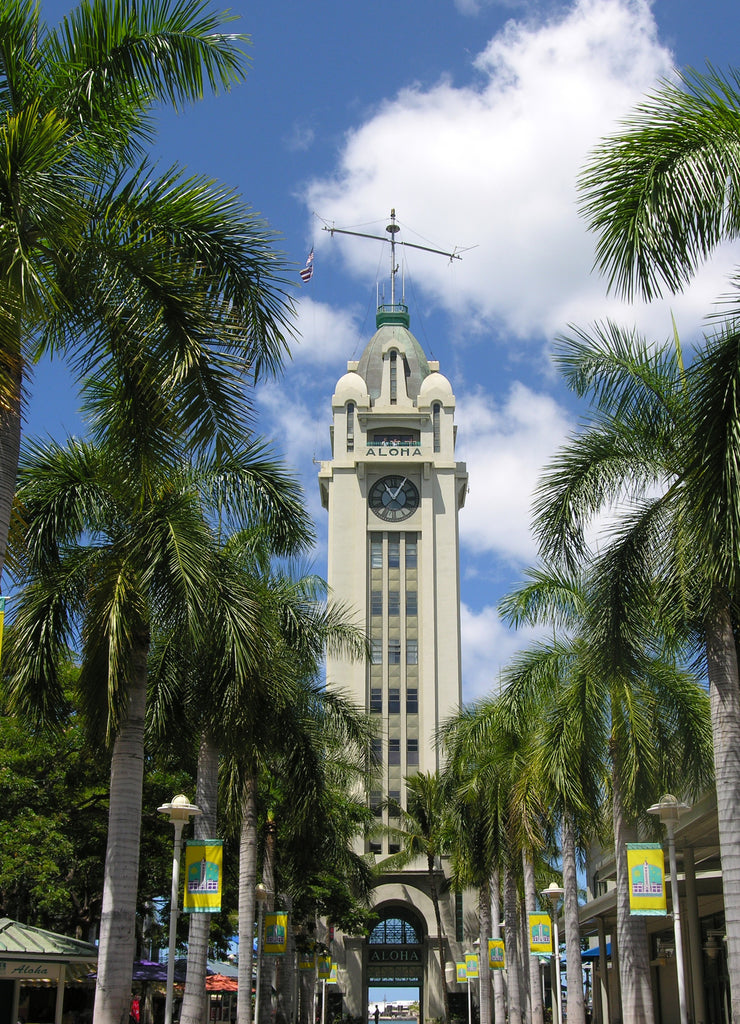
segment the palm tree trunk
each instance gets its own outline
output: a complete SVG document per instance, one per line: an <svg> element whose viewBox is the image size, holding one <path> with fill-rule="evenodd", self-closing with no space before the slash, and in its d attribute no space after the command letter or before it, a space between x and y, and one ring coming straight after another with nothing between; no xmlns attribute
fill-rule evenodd
<svg viewBox="0 0 740 1024"><path fill-rule="evenodd" d="M207 993L205 987L211 919L211 913L190 913L189 918L188 949L186 982L179 1024L202 1024L207 1015ZM195 818L194 833L196 840L216 837L217 819L218 765L219 752L210 735L204 730L199 747L195 802L202 812L201 816Z"/></svg>
<svg viewBox="0 0 740 1024"><path fill-rule="evenodd" d="M20 323L18 329L18 353L11 355L3 352L1 369L3 381L3 393L0 398L0 580L4 566L11 514L16 484L20 448L21 428L22 363L20 355Z"/></svg>
<svg viewBox="0 0 740 1024"><path fill-rule="evenodd" d="M572 815L566 810L563 815L562 826L562 856L564 896L563 907L565 926L567 994L567 1016L568 1024L585 1024L585 1011L580 936L580 928L578 914L578 890L575 835Z"/></svg>
<svg viewBox="0 0 740 1024"><path fill-rule="evenodd" d="M738 682L738 661L731 616L726 602L721 602L705 624L707 660L714 753L715 776L727 945L727 966L730 985L733 1020L740 1021L740 739L740 688Z"/></svg>
<svg viewBox="0 0 740 1024"><path fill-rule="evenodd" d="M435 861L433 856L427 856L427 866L430 888L430 893L434 908L437 931L438 953L438 959L444 1010L444 1024L450 1020L449 999L446 980L446 949L444 933L441 917L438 888L437 886Z"/></svg>
<svg viewBox="0 0 740 1024"><path fill-rule="evenodd" d="M629 896L629 878L626 845L628 839L622 793L620 760L614 741L610 739L610 750L612 765L612 803L617 881L617 944L622 1005L622 1020L644 1024L653 1024L654 1018L649 962L649 948L645 918L630 915Z"/></svg>
<svg viewBox="0 0 740 1024"><path fill-rule="evenodd" d="M480 1024L491 1024L491 971L489 967L488 946L488 941L492 934L490 887L488 881L479 888L479 920L480 924L479 937L479 1008Z"/></svg>
<svg viewBox="0 0 740 1024"><path fill-rule="evenodd" d="M529 950L522 951L527 957L529 980L529 986L532 1024L544 1024L544 1011L540 979L539 957L529 955ZM537 909L537 904L534 868L531 856L527 851L522 851L523 876L526 914L535 913Z"/></svg>
<svg viewBox="0 0 740 1024"><path fill-rule="evenodd" d="M509 1024L522 1024L523 1018L520 989L520 969L518 951L518 896L516 884L516 879L511 866L507 863L504 868L504 917L507 972L508 1006L508 1018Z"/></svg>
<svg viewBox="0 0 740 1024"><path fill-rule="evenodd" d="M501 930L501 896L500 869L498 865L493 869L489 888L491 896L491 923L492 929L491 933L493 938L500 938ZM504 990L504 979L502 970L493 970L493 1017L495 1024L505 1024L506 1012ZM504 956L509 957L506 951Z"/></svg>
<svg viewBox="0 0 740 1024"><path fill-rule="evenodd" d="M114 743L111 766L109 815L94 1014L94 1024L128 1024L135 945L135 925L142 804L144 760L144 734L147 684L148 632L142 630L135 639L131 655L132 670L126 710ZM175 939L173 935L170 939L173 956Z"/></svg>
<svg viewBox="0 0 740 1024"><path fill-rule="evenodd" d="M253 941L255 922L255 890L256 886L258 825L256 799L256 777L250 773L245 781L240 835L238 920L239 924L239 948L237 1011L237 1024L252 1024Z"/></svg>

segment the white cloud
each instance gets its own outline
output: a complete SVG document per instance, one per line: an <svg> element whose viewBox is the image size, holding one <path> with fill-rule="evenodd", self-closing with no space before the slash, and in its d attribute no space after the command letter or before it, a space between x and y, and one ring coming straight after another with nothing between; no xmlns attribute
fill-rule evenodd
<svg viewBox="0 0 740 1024"><path fill-rule="evenodd" d="M460 86L445 78L429 89L407 88L385 103L346 139L336 175L312 182L306 189L305 205L340 226L377 224L378 213L394 203L403 229L398 238L427 245L430 237L446 246L477 246L464 254L464 262L449 268L442 259L415 252L408 256L415 285L453 311L463 311L476 323L495 320L517 338L540 333L550 336L571 322L587 323L606 314L640 322L648 329L669 322L665 307L624 309L614 300L604 302L605 281L591 271L594 245L577 210L576 179L589 151L660 78L671 74L672 55L659 41L648 0L579 0L566 11L542 24L512 21L486 45L475 61L476 81ZM722 253L681 299L671 300L692 332L721 288L717 279L731 266L727 253ZM365 242L337 235L334 244L339 244L348 263L365 280L377 270L377 251ZM406 225L412 225L427 237L415 236Z"/></svg>
<svg viewBox="0 0 740 1024"><path fill-rule="evenodd" d="M490 606L483 607L480 611L475 611L463 602L461 606L461 633L463 653L463 699L466 703L499 691L499 672L510 660L512 656L541 634L540 630L525 627L516 632L511 631L501 621L495 608Z"/></svg>
<svg viewBox="0 0 740 1024"><path fill-rule="evenodd" d="M293 361L298 364L310 363L316 365L339 367L340 374L348 359L352 358L353 349L362 348L368 339L362 340L351 312L317 302L310 298L301 296L296 305L297 315L295 323L300 339L291 346Z"/></svg>
<svg viewBox="0 0 740 1024"><path fill-rule="evenodd" d="M535 392L517 381L501 401L482 393L458 401L457 420L460 426L458 456L466 462L470 481L470 491L460 517L461 546L472 551L492 553L510 563L529 564L536 558L536 548L529 529L532 493L543 466L563 440L571 425L564 410L550 396Z"/></svg>

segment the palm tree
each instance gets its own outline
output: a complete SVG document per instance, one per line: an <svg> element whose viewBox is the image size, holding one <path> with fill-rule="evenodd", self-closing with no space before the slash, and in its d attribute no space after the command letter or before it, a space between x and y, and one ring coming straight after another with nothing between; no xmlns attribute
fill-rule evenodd
<svg viewBox="0 0 740 1024"><path fill-rule="evenodd" d="M112 745L110 809L95 1015L96 1024L117 1024L127 1008L134 950L134 928L149 651L154 625L170 632L187 628L196 643L209 641L208 597L223 574L206 514L205 492L183 458L178 468L156 459L137 458L137 450L72 441L65 445L27 446L21 462L17 503L23 518L23 545L19 555L26 572L10 646L10 690L15 709L35 720L53 720L62 698L56 668L60 652L81 643L80 683L91 728ZM286 475L264 458L264 448L256 445L250 474L248 452L230 468L246 519L255 514L301 524L297 541L307 536L298 489ZM250 650L253 612L244 587L244 599L229 605L230 640L237 658ZM230 470L223 459L212 470L220 494ZM238 581L232 577L229 598L238 590Z"/></svg>
<svg viewBox="0 0 740 1024"><path fill-rule="evenodd" d="M448 758L448 766L445 772L447 789L453 794L452 805L463 819L477 813L479 827L472 828L470 843L463 835L462 823L452 829L453 864L460 877L480 886L490 894L494 884L498 890L498 880L503 874L503 890L507 968L508 1019L519 1023L523 1018L520 990L521 964L517 951L519 947L518 924L519 919L517 882L521 873L523 829L513 801L514 782L523 765L519 756L521 745L519 735L503 722L499 699L492 697L466 707L446 722L440 732L440 742ZM487 949L487 938L500 934L500 920L490 920L491 935L480 933L481 951ZM481 933L488 922L487 909L482 912ZM502 1001L494 999L498 1024ZM539 992L539 983L536 988L535 1003Z"/></svg>
<svg viewBox="0 0 740 1024"><path fill-rule="evenodd" d="M258 847L258 813L261 794L260 779L265 775L285 780L291 791L290 802L294 821L304 814L310 817L333 772L353 761L358 750L369 751L368 724L339 694L331 694L315 683L326 647L352 657L365 656L367 645L365 635L354 626L345 607L324 600L325 584L314 575L295 578L268 569L262 578L257 575L257 564L237 548L229 549L229 560L252 573L253 585L258 584L263 615L254 636L256 646L253 658L224 680L217 724L226 763L224 782L227 816L240 835L239 935L251 935L254 927ZM251 1022L251 947L243 945L239 968L239 1024ZM333 766L327 760L326 749L331 737L340 737L332 746ZM268 899L275 897L273 879L267 878ZM269 988L260 1005L269 1012Z"/></svg>
<svg viewBox="0 0 740 1024"><path fill-rule="evenodd" d="M597 261L618 289L629 295L638 290L648 298L666 288L674 293L692 278L701 262L721 241L737 238L739 221L738 127L740 123L740 96L738 72L732 69L726 76L709 66L705 72L687 71L639 105L620 133L602 143L581 176L584 212L592 229L598 232ZM706 600L702 625L711 695L729 969L733 1017L740 1017L740 855L736 823L740 812L740 765L733 755L740 741L740 680L733 632L737 614L734 602L736 570L736 494L732 450L737 429L736 324L723 331L725 360L711 347L700 361L699 384L703 397L690 432L695 444L687 461L686 496L693 509L696 546L694 550L705 584Z"/></svg>
<svg viewBox="0 0 740 1024"><path fill-rule="evenodd" d="M611 782L612 816L617 868L617 938L624 1019L653 1020L647 935L644 920L630 916L626 848L630 826L661 790L671 786L679 791L697 790L709 783L711 754L708 707L706 693L671 661L646 655L630 675L610 663L610 638L599 624L600 592L573 579L543 570L531 571L529 580L502 603L505 618L514 623L556 623L565 632L520 654L507 670L508 696L515 704L515 714L532 716L538 708L545 719L541 752L535 761L543 771L546 792L555 799L564 839L570 832L580 811L582 816L599 785L599 758L603 758ZM566 901L568 935L579 936L575 886L575 863L564 849L564 878L570 878Z"/></svg>
<svg viewBox="0 0 740 1024"><path fill-rule="evenodd" d="M406 777L406 808L393 801L391 809L394 818L398 818L400 824L389 826L388 833L391 841L399 844L399 852L388 857L379 866L385 870L405 867L419 858L425 862L430 894L434 909L437 931L438 957L441 990L443 995L445 1022L449 1021L449 1000L446 981L446 946L440 908L440 878L441 858L449 853L449 835L447 817L445 810L446 799L444 787L439 772L419 772Z"/></svg>
<svg viewBox="0 0 740 1024"><path fill-rule="evenodd" d="M709 65L705 73L690 69L678 73L676 82L667 82L639 104L624 122L620 131L602 141L591 156L579 179L583 212L591 229L597 233L597 266L608 275L610 284L629 297L640 291L647 300L660 294L664 287L675 293L691 280L699 265L719 242L738 237L740 223L740 75L735 69L724 75Z"/></svg>
<svg viewBox="0 0 740 1024"><path fill-rule="evenodd" d="M740 748L740 698L734 628L738 616L737 485L734 455L737 428L739 337L732 323L707 341L691 368L684 372L679 350L664 346L653 349L638 337L611 326L562 342L567 381L580 394L593 396L594 405L585 430L560 452L542 481L535 512L542 552L572 565L589 556L583 533L591 518L627 496L630 510L611 532L608 545L599 558L601 625L610 638L607 646L627 671L634 662L633 651L651 644L656 631L667 634L708 673L721 852L723 859L725 918L730 979L736 1010L740 1014L740 851L736 825L740 811L740 767L733 753Z"/></svg>
<svg viewBox="0 0 740 1024"><path fill-rule="evenodd" d="M0 11L0 341L0 574L3 568L20 445L21 413L28 363L48 350L68 352L80 377L103 361L135 366L165 390L171 407L192 429L194 443L211 442L216 427L225 440L239 438L243 420L235 372L277 368L282 358L288 311L280 282L281 262L273 250L273 235L228 192L203 179L187 179L175 168L155 176L143 161L144 146L152 134L151 111L158 102L179 106L239 81L246 74L245 37L220 31L222 17L206 10L201 0L145 5L130 0L82 2L54 32L46 29L35 0L7 0Z"/></svg>

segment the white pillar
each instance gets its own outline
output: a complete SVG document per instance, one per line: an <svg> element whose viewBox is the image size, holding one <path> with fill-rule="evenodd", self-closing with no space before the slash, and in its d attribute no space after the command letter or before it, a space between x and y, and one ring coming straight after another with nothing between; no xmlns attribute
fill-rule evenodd
<svg viewBox="0 0 740 1024"><path fill-rule="evenodd" d="M704 969L702 951L701 931L698 908L694 854L693 847L684 847L683 860L686 889L686 903L688 934L689 957L691 970L691 992L694 1024L704 1024L707 1018L704 989Z"/></svg>

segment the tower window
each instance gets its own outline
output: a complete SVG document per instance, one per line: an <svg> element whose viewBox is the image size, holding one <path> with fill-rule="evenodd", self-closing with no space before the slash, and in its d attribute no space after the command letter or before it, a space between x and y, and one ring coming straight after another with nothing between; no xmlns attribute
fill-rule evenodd
<svg viewBox="0 0 740 1024"><path fill-rule="evenodd" d="M371 569L382 569L382 536L374 532L371 536Z"/></svg>
<svg viewBox="0 0 740 1024"><path fill-rule="evenodd" d="M388 742L388 765L400 765L400 739L396 738L390 738Z"/></svg>
<svg viewBox="0 0 740 1024"><path fill-rule="evenodd" d="M406 693L406 711L407 715L414 715L418 714L418 688L412 688L408 687Z"/></svg>
<svg viewBox="0 0 740 1024"><path fill-rule="evenodd" d="M401 645L400 640L391 639L388 643L388 663L392 665L400 665L401 661Z"/></svg>
<svg viewBox="0 0 740 1024"><path fill-rule="evenodd" d="M440 425L441 407L439 403L434 403L432 409L433 435L433 451L436 453L440 452Z"/></svg>
<svg viewBox="0 0 740 1024"><path fill-rule="evenodd" d="M396 616L400 614L400 593L396 590L390 590L388 593L388 612L389 616Z"/></svg>
<svg viewBox="0 0 740 1024"><path fill-rule="evenodd" d="M371 615L376 616L382 615L383 607L383 594L381 590L373 590L371 593Z"/></svg>
<svg viewBox="0 0 740 1024"><path fill-rule="evenodd" d="M382 817L382 807L383 799L382 792L378 791L373 791L370 795L370 807L375 817Z"/></svg>
<svg viewBox="0 0 740 1024"><path fill-rule="evenodd" d="M406 663L409 665L418 665L418 639L407 639L406 644Z"/></svg>
<svg viewBox="0 0 740 1024"><path fill-rule="evenodd" d="M390 404L397 404L397 352L393 349L390 354Z"/></svg>
<svg viewBox="0 0 740 1024"><path fill-rule="evenodd" d="M346 424L347 446L347 451L350 452L354 451L354 420L355 406L353 402L348 402L346 408Z"/></svg>
<svg viewBox="0 0 740 1024"><path fill-rule="evenodd" d="M418 595L416 590L410 590L406 592L406 615L409 617L414 617L418 615Z"/></svg>
<svg viewBox="0 0 740 1024"><path fill-rule="evenodd" d="M399 568L400 564L400 541L397 534L393 537L389 537L388 546L388 564L389 568Z"/></svg>
<svg viewBox="0 0 740 1024"><path fill-rule="evenodd" d="M373 738L371 741L371 753L373 762L377 765L382 765L382 740L379 738Z"/></svg>
<svg viewBox="0 0 740 1024"><path fill-rule="evenodd" d="M388 710L389 714L400 714L401 701L400 700L400 688L389 688L388 701Z"/></svg>
<svg viewBox="0 0 740 1024"><path fill-rule="evenodd" d="M382 689L380 688L372 687L370 691L370 706L369 708L371 713L382 713Z"/></svg>
<svg viewBox="0 0 740 1024"><path fill-rule="evenodd" d="M382 663L382 639L378 638L371 638L371 664L377 665Z"/></svg>
<svg viewBox="0 0 740 1024"><path fill-rule="evenodd" d="M417 540L416 536L412 536L406 535L405 552L405 563L407 569L412 569L417 567Z"/></svg>
<svg viewBox="0 0 740 1024"><path fill-rule="evenodd" d="M407 765L412 766L418 766L419 762L419 742L417 738L407 738Z"/></svg>

